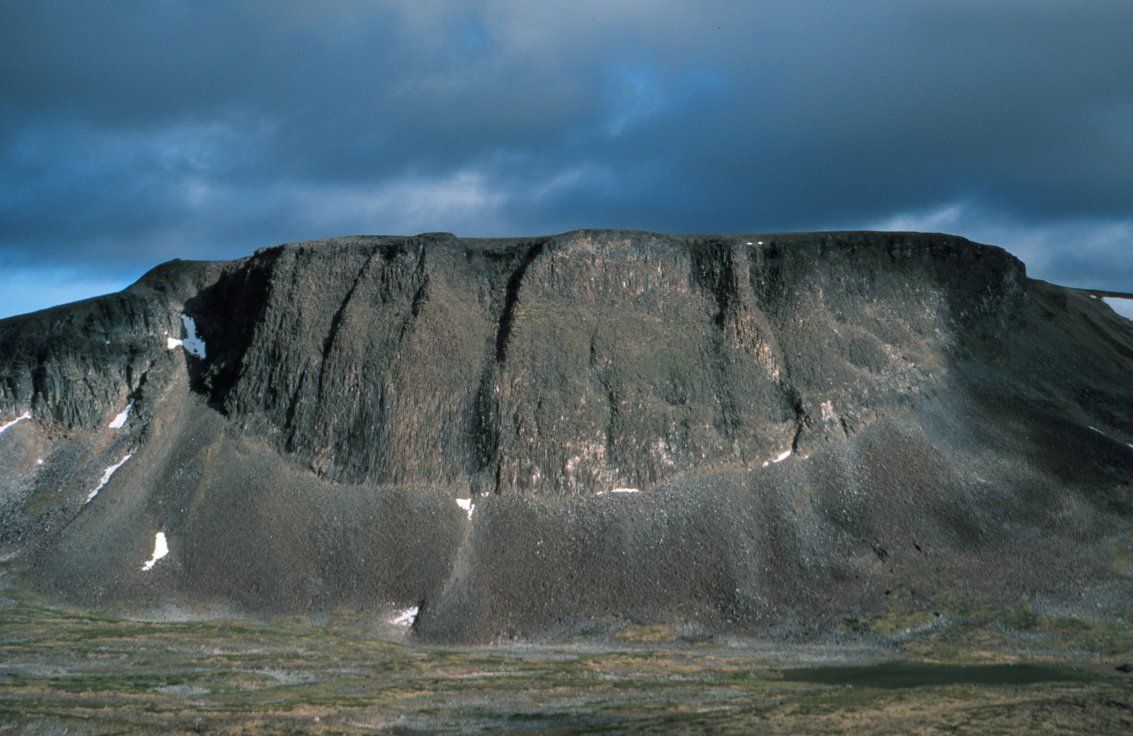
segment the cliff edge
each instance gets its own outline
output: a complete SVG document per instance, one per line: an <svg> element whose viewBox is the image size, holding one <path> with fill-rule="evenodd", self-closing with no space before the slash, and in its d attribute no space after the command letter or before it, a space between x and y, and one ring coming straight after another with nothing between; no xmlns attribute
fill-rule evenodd
<svg viewBox="0 0 1133 736"><path fill-rule="evenodd" d="M693 622L703 627L821 632L846 616L890 606L924 607L956 595L1007 601L1024 594L1070 599L1129 590L1128 543L1133 509L1133 324L1086 295L1026 278L1024 265L1001 249L946 235L862 232L699 237L611 231L579 231L531 239L460 239L450 234L346 238L265 248L240 261L164 263L120 293L0 322L0 554L39 588L82 602L178 600L263 610L415 607L418 636L465 641L572 631L620 620Z"/></svg>

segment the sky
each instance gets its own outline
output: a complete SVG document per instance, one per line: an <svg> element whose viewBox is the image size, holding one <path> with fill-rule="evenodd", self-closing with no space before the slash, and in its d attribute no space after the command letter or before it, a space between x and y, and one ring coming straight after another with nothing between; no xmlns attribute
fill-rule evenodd
<svg viewBox="0 0 1133 736"><path fill-rule="evenodd" d="M462 236L542 235L586 227L693 233L749 233L803 230L884 229L946 232L1005 247L1027 263L1030 275L1065 285L1133 292L1133 3L1126 0L827 0L487 2L469 1L117 0L109 3L0 0L0 317L121 289L164 260L235 258L272 244L343 235L450 231Z"/></svg>

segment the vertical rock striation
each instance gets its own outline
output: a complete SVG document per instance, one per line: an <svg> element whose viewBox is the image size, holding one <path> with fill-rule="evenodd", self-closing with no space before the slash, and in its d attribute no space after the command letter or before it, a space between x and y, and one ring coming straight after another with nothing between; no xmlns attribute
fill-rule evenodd
<svg viewBox="0 0 1133 736"><path fill-rule="evenodd" d="M163 592L271 610L328 609L337 605L418 607L418 636L466 641L536 634L591 620L665 620L806 630L840 621L844 613L930 605L950 595L1011 596L1034 591L1078 601L1083 585L1132 587L1117 563L1126 553L1133 499L1133 325L1086 296L1027 279L1023 265L1004 251L950 236L903 233L838 233L695 236L589 230L529 239L459 239L449 234L348 238L275 246L230 263L164 263L123 293L0 321L0 524L0 555L13 556L42 588L85 602ZM178 344L191 322L206 347L203 356ZM142 573L160 531L169 553ZM126 457L90 503L82 503L108 469Z"/></svg>
<svg viewBox="0 0 1133 736"><path fill-rule="evenodd" d="M195 384L228 416L319 474L337 481L469 486L476 493L586 494L615 487L649 487L689 470L755 463L846 435L881 413L895 410L927 390L946 372L948 355L970 349L975 325L992 334L1023 290L1023 266L1002 251L943 236L844 234L685 238L639 233L584 231L539 240L460 240L443 233L404 238L358 238L268 248L239 263L185 302L211 350ZM47 392L34 394L64 422L88 422L101 403L93 398L83 413Z"/></svg>

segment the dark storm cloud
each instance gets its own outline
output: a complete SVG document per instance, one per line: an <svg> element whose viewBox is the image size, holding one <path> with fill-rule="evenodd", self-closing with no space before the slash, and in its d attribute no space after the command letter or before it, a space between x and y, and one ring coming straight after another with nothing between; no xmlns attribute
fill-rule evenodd
<svg viewBox="0 0 1133 736"><path fill-rule="evenodd" d="M599 226L702 232L889 226L947 230L1008 246L1048 278L1129 289L1128 237L1133 229L1133 4L1120 2L1012 2L570 3L556 9L545 3L201 2L0 2L0 271L62 264L124 279L167 257L232 257L269 243L355 232L406 232L446 229L468 235L530 233Z"/></svg>

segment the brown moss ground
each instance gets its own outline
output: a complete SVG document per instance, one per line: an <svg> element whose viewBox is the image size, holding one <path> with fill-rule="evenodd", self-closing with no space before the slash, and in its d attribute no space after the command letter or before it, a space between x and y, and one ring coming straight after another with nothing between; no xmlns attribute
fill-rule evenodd
<svg viewBox="0 0 1133 736"><path fill-rule="evenodd" d="M688 642L658 627L622 628L602 642L439 649L379 638L375 621L342 612L317 625L299 617L158 622L115 614L46 606L31 597L9 591L0 616L0 733L189 733L546 732L637 733L1020 733L1127 733L1133 726L1133 677L1114 668L1133 654L1128 627L1016 614L980 620L978 610L963 621L902 642L868 637L855 643L778 645L742 640ZM930 662L1045 663L1054 682L965 684L963 675L924 687L873 687L856 676L876 672L879 661L897 659L916 672L941 673ZM813 663L858 665L842 684L808 683L796 668ZM894 620L866 621L867 628L895 628ZM830 669L801 670L822 678Z"/></svg>

